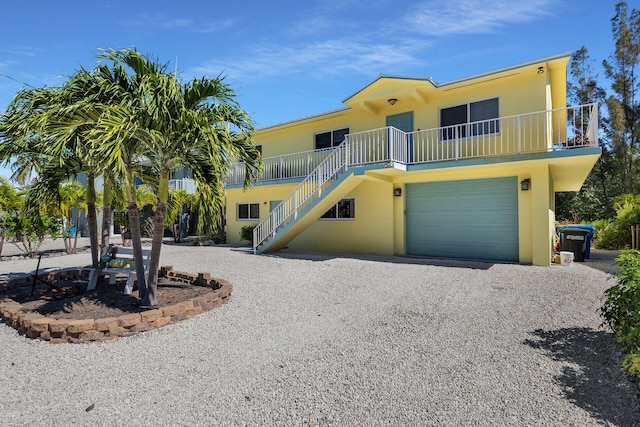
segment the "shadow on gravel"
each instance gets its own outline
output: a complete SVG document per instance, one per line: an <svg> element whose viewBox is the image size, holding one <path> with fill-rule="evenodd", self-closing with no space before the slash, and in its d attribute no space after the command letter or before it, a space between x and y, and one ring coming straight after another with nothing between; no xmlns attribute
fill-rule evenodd
<svg viewBox="0 0 640 427"><path fill-rule="evenodd" d="M496 264L512 264L514 263L475 260L438 258L415 256L370 255L366 254L334 253L322 253L295 251L281 251L267 254L267 255L275 258L292 259L299 259L320 262L328 261L338 259L351 259L398 264L409 264L424 265L446 267L462 268L478 270L488 270ZM247 254L254 255L251 251L246 251Z"/></svg>
<svg viewBox="0 0 640 427"><path fill-rule="evenodd" d="M624 426L640 424L640 401L637 390L637 386L620 366L623 358L611 333L587 328L565 328L557 330L547 331L538 329L532 333L533 337L523 342L535 349L544 350L551 359L565 363L561 374L555 377L556 382L561 386L567 399L572 403L588 412L591 416L607 424Z"/></svg>

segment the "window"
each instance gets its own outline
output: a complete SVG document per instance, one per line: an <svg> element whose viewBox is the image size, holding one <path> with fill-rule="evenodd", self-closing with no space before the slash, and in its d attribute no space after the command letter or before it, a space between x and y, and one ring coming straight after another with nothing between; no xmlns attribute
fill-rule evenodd
<svg viewBox="0 0 640 427"><path fill-rule="evenodd" d="M259 214L259 203L246 203L242 204L237 204L237 218L240 220L244 219L245 220L255 219L259 219L260 215Z"/></svg>
<svg viewBox="0 0 640 427"><path fill-rule="evenodd" d="M355 203L354 199L343 199L330 209L326 213L322 215L321 219L355 219Z"/></svg>
<svg viewBox="0 0 640 427"><path fill-rule="evenodd" d="M334 147L340 145L344 141L345 137L349 132L349 127L341 129L315 134L315 141L314 146L316 150Z"/></svg>
<svg viewBox="0 0 640 427"><path fill-rule="evenodd" d="M441 129L441 139L446 140L497 133L501 130L499 120L492 120L499 118L499 102L498 98L493 98L485 100L478 101L442 109L440 112L440 126L446 129Z"/></svg>
<svg viewBox="0 0 640 427"><path fill-rule="evenodd" d="M255 146L257 150L261 155L262 153L262 146L263 145L259 144Z"/></svg>

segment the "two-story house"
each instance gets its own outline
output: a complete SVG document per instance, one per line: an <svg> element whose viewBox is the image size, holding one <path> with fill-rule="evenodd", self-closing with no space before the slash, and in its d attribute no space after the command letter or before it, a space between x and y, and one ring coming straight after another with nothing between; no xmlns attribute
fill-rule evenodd
<svg viewBox="0 0 640 427"><path fill-rule="evenodd" d="M439 84L431 78L382 75L344 100L344 108L260 129L255 135L265 161L261 180L249 191L242 190L243 165L238 163L226 180L226 220L227 242L240 243L239 230L245 225L255 225L253 246L256 254L285 248L329 252L391 254L504 261L549 265L553 254L555 192L578 191L601 153L598 143L598 112L596 104L566 107L567 66L571 53L566 53Z"/></svg>

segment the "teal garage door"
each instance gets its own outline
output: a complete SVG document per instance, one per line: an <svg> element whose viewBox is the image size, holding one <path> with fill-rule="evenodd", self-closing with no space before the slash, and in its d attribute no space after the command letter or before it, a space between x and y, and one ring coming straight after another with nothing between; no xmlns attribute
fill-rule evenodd
<svg viewBox="0 0 640 427"><path fill-rule="evenodd" d="M406 184L406 254L454 258L462 258L507 261L519 261L518 230L518 184L516 176L492 179L468 180L413 184Z"/></svg>

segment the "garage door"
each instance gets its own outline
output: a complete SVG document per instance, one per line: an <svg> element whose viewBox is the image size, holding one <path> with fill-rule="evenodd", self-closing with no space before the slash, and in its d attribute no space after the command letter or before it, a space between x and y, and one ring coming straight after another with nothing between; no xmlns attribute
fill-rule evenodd
<svg viewBox="0 0 640 427"><path fill-rule="evenodd" d="M432 183L406 184L406 254L444 257L510 261L519 261L517 208L518 184L516 176L492 179L451 181Z"/></svg>

